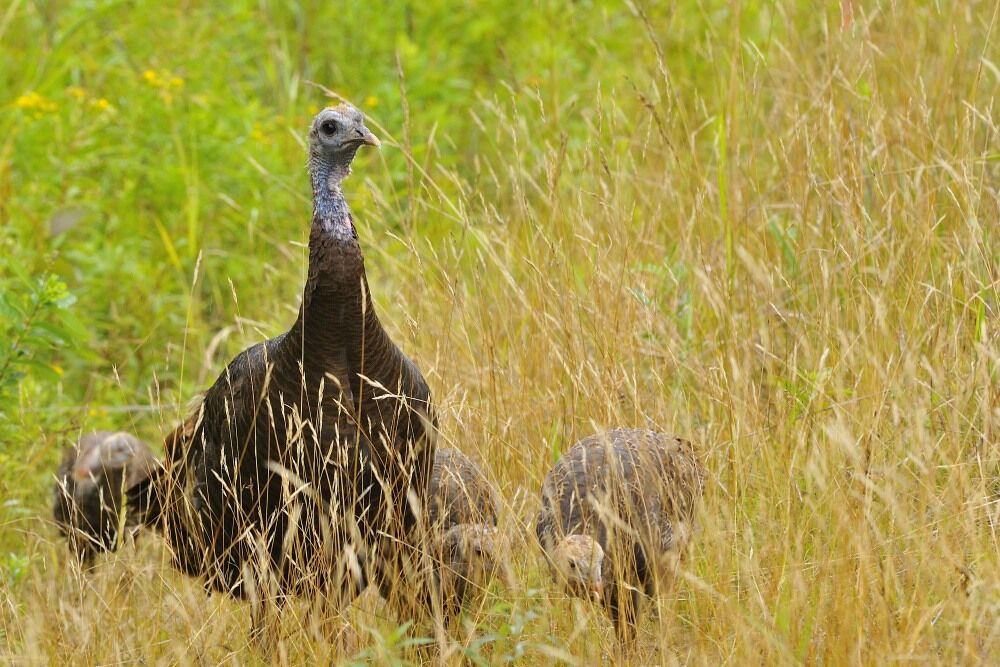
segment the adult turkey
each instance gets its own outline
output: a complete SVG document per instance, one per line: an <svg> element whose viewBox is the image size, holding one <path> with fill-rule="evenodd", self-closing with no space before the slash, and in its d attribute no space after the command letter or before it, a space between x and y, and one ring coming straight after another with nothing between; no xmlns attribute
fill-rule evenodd
<svg viewBox="0 0 1000 667"><path fill-rule="evenodd" d="M406 579L401 571L418 543L434 448L430 432L434 427L429 389L417 367L396 347L382 325L373 306L358 238L341 186L361 145L379 146L358 110L347 104L319 111L310 125L308 166L313 196L308 273L298 317L287 332L238 353L204 396L199 408L165 440L165 465L152 481L129 492L145 507L145 521L164 530L178 569L203 579L211 589L254 600L281 601L288 593L326 593L350 600L374 578L386 598Z"/></svg>
<svg viewBox="0 0 1000 667"><path fill-rule="evenodd" d="M536 535L554 574L566 587L570 594L601 602L609 612L621 640L632 639L641 613L642 593L653 596L672 581L679 558L689 542L704 484L704 472L689 441L653 431L640 429L616 429L582 439L565 453L548 473L542 485L542 507L536 519Z"/></svg>
<svg viewBox="0 0 1000 667"><path fill-rule="evenodd" d="M121 525L130 530L139 523L139 517L133 506L123 507L123 492L147 477L155 467L156 461L148 445L131 434L123 432L96 431L82 436L76 445L67 448L57 471L54 492L53 517L60 530L66 537L70 548L83 565L91 566L97 553L115 550L120 542L119 529Z"/></svg>
<svg viewBox="0 0 1000 667"><path fill-rule="evenodd" d="M499 572L508 584L512 584L509 569L499 550L502 542L497 532L497 492L479 465L461 451L451 448L438 448L435 453L428 496L431 541L442 599L442 608L447 616L456 613L465 599L476 589L481 589Z"/></svg>

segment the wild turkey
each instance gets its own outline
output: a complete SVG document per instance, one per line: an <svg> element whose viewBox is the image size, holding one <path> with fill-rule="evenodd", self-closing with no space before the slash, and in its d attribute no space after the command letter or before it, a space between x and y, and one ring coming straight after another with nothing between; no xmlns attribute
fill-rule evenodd
<svg viewBox="0 0 1000 667"><path fill-rule="evenodd" d="M97 431L83 436L76 445L68 448L57 471L54 492L53 516L61 532L66 536L71 549L85 566L91 566L97 553L115 550L119 543L119 527L133 528L140 520L133 507L128 507L122 522L122 492L147 477L155 467L155 458L146 443L127 433L120 432Z"/></svg>
<svg viewBox="0 0 1000 667"><path fill-rule="evenodd" d="M428 510L432 540L444 610L447 615L455 614L473 587L483 588L494 574L500 573L510 585L509 569L501 562L500 543L497 533L497 492L478 464L457 449L438 448L435 453L428 497Z"/></svg>
<svg viewBox="0 0 1000 667"><path fill-rule="evenodd" d="M359 111L347 104L319 111L310 127L308 165L313 195L308 274L297 319L288 331L239 353L204 396L200 407L165 440L165 466L152 482L129 492L146 508L145 522L163 528L180 570L204 579L209 587L235 596L279 602L286 594L324 591L353 598L373 575L386 597L401 579L400 567L417 542L418 516L426 497L434 447L424 428L433 429L429 390L419 370L390 340L373 307L356 230L340 186L360 145L379 146Z"/></svg>
<svg viewBox="0 0 1000 667"><path fill-rule="evenodd" d="M702 494L705 474L689 442L650 430L617 429L582 439L563 455L547 475L542 486L542 507L536 519L536 534L554 574L566 587L570 594L599 601L608 609L621 640L633 638L640 613L641 591L651 597L671 582L679 558L691 537L696 509Z"/></svg>

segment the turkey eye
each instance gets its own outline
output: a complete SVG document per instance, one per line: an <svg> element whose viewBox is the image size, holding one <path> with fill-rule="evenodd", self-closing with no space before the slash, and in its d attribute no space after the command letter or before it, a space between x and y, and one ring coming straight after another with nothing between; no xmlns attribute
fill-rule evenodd
<svg viewBox="0 0 1000 667"><path fill-rule="evenodd" d="M320 128L323 133L327 135L333 135L337 131L338 127L336 121L331 120L327 120L321 123Z"/></svg>

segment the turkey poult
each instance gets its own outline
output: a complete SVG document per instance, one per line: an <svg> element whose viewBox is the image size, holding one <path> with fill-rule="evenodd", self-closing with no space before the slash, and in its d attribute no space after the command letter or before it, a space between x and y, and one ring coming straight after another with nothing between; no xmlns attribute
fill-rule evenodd
<svg viewBox="0 0 1000 667"><path fill-rule="evenodd" d="M155 466L155 458L146 443L127 433L98 431L83 436L76 445L68 448L58 469L54 493L53 517L60 530L67 538L70 548L85 566L91 566L97 553L115 550L119 543L119 526L131 529L140 521L133 507L123 508L123 492L147 477Z"/></svg>
<svg viewBox="0 0 1000 667"><path fill-rule="evenodd" d="M650 430L617 429L582 439L561 457L542 483L542 507L536 519L536 533L555 577L567 587L568 593L597 601L607 609L622 640L634 638L643 593L651 597L671 583L680 557L692 534L696 510L703 492L704 472L689 442Z"/></svg>
<svg viewBox="0 0 1000 667"><path fill-rule="evenodd" d="M200 407L165 440L165 464L150 484L138 486L129 493L145 506L145 521L164 530L178 569L203 579L212 590L279 604L286 595L324 592L343 602L351 599L373 578L386 598L403 582L404 561L416 551L434 452L428 431L434 426L429 389L417 367L390 340L373 307L356 230L340 186L360 146L379 146L357 109L345 104L318 112L310 127L308 167L313 196L308 273L297 319L286 333L248 348L236 356L204 396Z"/></svg>
<svg viewBox="0 0 1000 667"><path fill-rule="evenodd" d="M497 532L497 492L478 464L457 449L439 448L435 453L428 498L428 510L432 540L444 610L449 615L456 613L467 596L475 589L482 589L494 575L500 574L509 587L511 583L510 572L499 551L501 541Z"/></svg>

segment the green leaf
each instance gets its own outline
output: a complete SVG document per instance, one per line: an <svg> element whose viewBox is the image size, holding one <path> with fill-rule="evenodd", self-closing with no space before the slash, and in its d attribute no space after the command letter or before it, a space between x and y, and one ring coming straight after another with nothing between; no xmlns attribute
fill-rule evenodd
<svg viewBox="0 0 1000 667"><path fill-rule="evenodd" d="M68 332L58 325L46 322L37 322L32 329L46 333L44 338L52 342L62 345L72 344L72 340Z"/></svg>
<svg viewBox="0 0 1000 667"><path fill-rule="evenodd" d="M25 319L25 314L20 303L17 302L13 293L5 292L0 295L0 314L12 321L18 321Z"/></svg>

